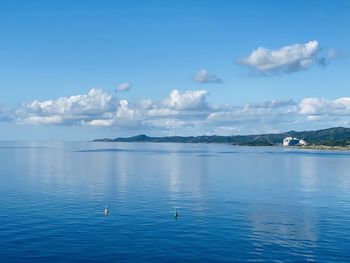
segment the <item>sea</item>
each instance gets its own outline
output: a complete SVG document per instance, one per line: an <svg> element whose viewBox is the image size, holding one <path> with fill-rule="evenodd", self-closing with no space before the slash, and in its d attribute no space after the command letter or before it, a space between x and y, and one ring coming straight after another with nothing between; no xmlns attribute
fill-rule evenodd
<svg viewBox="0 0 350 263"><path fill-rule="evenodd" d="M322 151L277 147L243 147L221 144L132 143L62 142L4 142L0 143L0 262L307 262L350 262L350 153L339 151ZM103 213L106 207L109 214Z"/></svg>

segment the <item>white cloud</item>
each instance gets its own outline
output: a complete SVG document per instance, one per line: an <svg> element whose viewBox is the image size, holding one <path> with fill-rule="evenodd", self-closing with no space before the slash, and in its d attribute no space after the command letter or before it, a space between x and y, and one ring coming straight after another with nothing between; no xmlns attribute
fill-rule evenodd
<svg viewBox="0 0 350 263"><path fill-rule="evenodd" d="M67 97L62 97L55 100L35 101L22 106L16 112L17 122L30 124L53 125L89 126L98 127L111 127L128 130L133 129L138 130L153 131L158 134L164 133L179 134L207 134L254 133L284 131L292 129L321 128L336 126L346 123L350 123L350 96L333 100L318 98L305 98L298 103L291 100L274 100L257 103L249 103L242 106L226 105L214 105L207 102L207 90L189 90L185 91L173 90L166 99L157 101L146 99L134 102L130 102L126 100L118 100L109 93L102 90L93 89L85 95L78 95Z"/></svg>
<svg viewBox="0 0 350 263"><path fill-rule="evenodd" d="M321 115L344 116L350 116L350 97L345 97L333 100L329 100L320 98L306 98L302 100L299 106L300 106L300 114L307 115Z"/></svg>
<svg viewBox="0 0 350 263"><path fill-rule="evenodd" d="M111 94L99 89L91 89L87 95L78 95L67 97L61 97L56 100L38 101L34 101L17 110L17 116L21 121L36 124L78 124L91 119L95 116L99 116L116 108L117 103L115 99Z"/></svg>
<svg viewBox="0 0 350 263"><path fill-rule="evenodd" d="M169 117L179 115L179 111L154 105L151 109L148 109L146 115L150 117L164 117L168 116Z"/></svg>
<svg viewBox="0 0 350 263"><path fill-rule="evenodd" d="M91 89L87 95L78 95L67 97L62 97L56 100L49 100L41 102L39 101L34 101L27 105L27 110L30 112L44 115L47 114L59 114L66 115L73 113L77 114L82 113L97 113L105 111L113 108L115 102L114 98L110 94L99 89Z"/></svg>
<svg viewBox="0 0 350 263"><path fill-rule="evenodd" d="M148 109L152 108L153 104L153 101L149 99L144 99L142 100L141 100L139 104L142 109Z"/></svg>
<svg viewBox="0 0 350 263"><path fill-rule="evenodd" d="M163 119L147 120L142 123L146 125L146 126L155 127L153 128L170 129L177 129L181 128L187 124L186 122L178 119L171 119L165 118L167 119Z"/></svg>
<svg viewBox="0 0 350 263"><path fill-rule="evenodd" d="M292 100L290 99L288 100L275 100L267 101L259 103L246 104L251 108L274 108L290 106L295 105L297 104Z"/></svg>
<svg viewBox="0 0 350 263"><path fill-rule="evenodd" d="M288 114L292 117L293 113L288 113L288 111L290 104L278 107L270 107L273 102L269 103L266 102L266 105L262 104L261 105L255 104L247 104L241 107L233 107L223 108L214 112L211 112L208 116L208 120L212 121L216 121L222 123L227 122L227 123L231 122L256 123L271 121L278 118L280 122L284 116Z"/></svg>
<svg viewBox="0 0 350 263"><path fill-rule="evenodd" d="M78 95L67 97L62 97L55 100L37 101L37 100L24 105L16 111L18 121L23 123L36 124L69 125L110 126L126 126L149 125L154 126L163 124L167 127L179 125L180 121L174 119L179 118L191 118L191 116L198 116L197 111L206 109L207 105L206 99L207 91L203 90L181 92L173 89L168 98L160 102L156 103L151 100L146 99L134 104L130 104L127 100L118 100L109 93L102 90L91 89L86 95ZM166 122L164 118L169 118Z"/></svg>
<svg viewBox="0 0 350 263"><path fill-rule="evenodd" d="M120 100L119 104L120 104L117 110L116 115L117 118L129 119L133 119L137 118L141 116L141 113L136 109L130 108L129 104L127 100Z"/></svg>
<svg viewBox="0 0 350 263"><path fill-rule="evenodd" d="M129 83L124 82L124 83L119 84L116 89L117 92L121 92L130 90L132 86L132 85L133 84Z"/></svg>
<svg viewBox="0 0 350 263"><path fill-rule="evenodd" d="M262 47L260 47L252 51L248 57L243 58L238 61L240 64L248 66L262 74L277 73L290 73L308 69L314 64L324 64L325 58L319 58L321 50L318 41L314 40L308 42L304 44L296 44L282 47L281 49L272 50Z"/></svg>
<svg viewBox="0 0 350 263"><path fill-rule="evenodd" d="M26 123L33 124L63 124L64 120L65 119L61 116L57 115L54 115L50 116L28 116L25 120Z"/></svg>
<svg viewBox="0 0 350 263"><path fill-rule="evenodd" d="M110 127L114 125L115 123L113 119L95 119L97 120L92 120L86 123L86 124L90 126L101 127Z"/></svg>
<svg viewBox="0 0 350 263"><path fill-rule="evenodd" d="M307 116L307 119L311 121L318 121L322 119L322 117L320 116L311 115Z"/></svg>
<svg viewBox="0 0 350 263"><path fill-rule="evenodd" d="M200 83L215 83L217 84L222 83L222 79L213 74L209 73L208 70L204 69L200 70L199 70L194 77L195 82Z"/></svg>
<svg viewBox="0 0 350 263"><path fill-rule="evenodd" d="M169 98L163 101L163 105L170 108L180 110L194 110L203 109L207 107L206 97L208 93L206 90L186 91L182 93L176 89L170 93L170 94Z"/></svg>

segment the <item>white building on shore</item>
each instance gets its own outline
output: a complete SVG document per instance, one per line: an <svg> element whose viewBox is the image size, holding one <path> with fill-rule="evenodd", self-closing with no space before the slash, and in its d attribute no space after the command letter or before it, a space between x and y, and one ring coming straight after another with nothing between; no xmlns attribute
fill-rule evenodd
<svg viewBox="0 0 350 263"><path fill-rule="evenodd" d="M283 146L304 146L306 145L306 141L302 139L300 139L293 137L286 137L283 141Z"/></svg>

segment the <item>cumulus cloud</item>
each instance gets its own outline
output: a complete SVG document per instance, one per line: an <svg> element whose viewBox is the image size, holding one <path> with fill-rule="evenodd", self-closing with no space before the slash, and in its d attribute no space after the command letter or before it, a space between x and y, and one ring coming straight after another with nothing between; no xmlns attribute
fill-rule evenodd
<svg viewBox="0 0 350 263"><path fill-rule="evenodd" d="M124 83L119 84L116 89L117 92L121 92L128 91L131 89L132 85L133 84L129 83L124 82Z"/></svg>
<svg viewBox="0 0 350 263"><path fill-rule="evenodd" d="M116 115L117 118L128 119L134 119L140 116L141 115L139 111L139 110L131 108L129 105L129 102L126 100L120 100L119 103L119 107L117 108Z"/></svg>
<svg viewBox="0 0 350 263"><path fill-rule="evenodd" d="M18 109L15 114L17 122L30 124L51 125L66 125L104 127L112 127L129 130L129 128L148 131L153 130L158 133L167 132L174 134L185 134L186 130L190 134L209 134L218 133L222 134L239 133L254 133L283 131L300 128L304 130L306 125L311 128L321 128L340 125L346 123L350 123L350 96L333 100L318 98L306 98L298 102L291 100L276 100L254 103L249 103L241 106L213 104L207 101L208 92L204 90L188 90L184 91L172 90L167 98L157 101L148 99L132 102L122 99L118 99L105 91L97 89L93 89L84 95L78 95L43 101L34 101L24 105ZM0 121L2 116L11 116L0 111Z"/></svg>
<svg viewBox="0 0 350 263"><path fill-rule="evenodd" d="M350 116L350 97L344 97L337 99L333 100L329 100L321 98L306 98L301 101L300 106L300 114L314 116L321 115L344 116Z"/></svg>
<svg viewBox="0 0 350 263"><path fill-rule="evenodd" d="M67 97L62 97L55 100L37 101L33 101L20 107L16 112L17 120L22 123L37 124L68 125L108 126L127 126L148 125L155 126L163 124L168 127L178 125L182 122L176 119L191 118L191 116L199 116L198 112L206 110L208 106L206 99L207 91L203 90L187 91L181 92L178 90L171 91L169 97L159 102L155 102L149 99L145 99L132 104L126 100L119 100L107 92L99 89L93 89L84 95L78 95ZM166 118L172 118L171 120L165 121Z"/></svg>
<svg viewBox="0 0 350 263"><path fill-rule="evenodd" d="M17 115L20 120L27 123L38 124L80 124L93 118L104 114L116 108L116 99L111 94L99 89L91 89L87 95L78 95L67 97L62 97L55 100L37 101L37 100L25 105L17 110Z"/></svg>
<svg viewBox="0 0 350 263"><path fill-rule="evenodd" d="M191 110L202 109L207 107L206 97L208 93L206 90L186 91L182 93L179 90L175 89L170 94L169 98L163 101L163 105L172 109L183 110Z"/></svg>
<svg viewBox="0 0 350 263"><path fill-rule="evenodd" d="M319 45L318 41L314 40L303 44L297 44L285 46L279 49L272 50L262 47L260 47L252 51L248 57L243 58L238 61L239 64L247 66L258 72L262 74L279 73L284 73L286 74L309 69L313 64L325 64L325 58L320 56L321 49Z"/></svg>
<svg viewBox="0 0 350 263"><path fill-rule="evenodd" d="M223 82L222 79L213 74L209 73L209 71L205 69L202 69L197 72L194 77L194 81L198 83L213 83L218 84Z"/></svg>

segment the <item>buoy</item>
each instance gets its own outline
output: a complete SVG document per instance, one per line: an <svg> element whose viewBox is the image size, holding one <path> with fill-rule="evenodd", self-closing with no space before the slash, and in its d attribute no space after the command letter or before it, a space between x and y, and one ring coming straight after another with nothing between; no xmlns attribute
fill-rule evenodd
<svg viewBox="0 0 350 263"><path fill-rule="evenodd" d="M175 219L176 218L178 217L178 213L177 208L175 208L174 215Z"/></svg>
<svg viewBox="0 0 350 263"><path fill-rule="evenodd" d="M104 210L104 215L107 216L109 212L107 205Z"/></svg>

